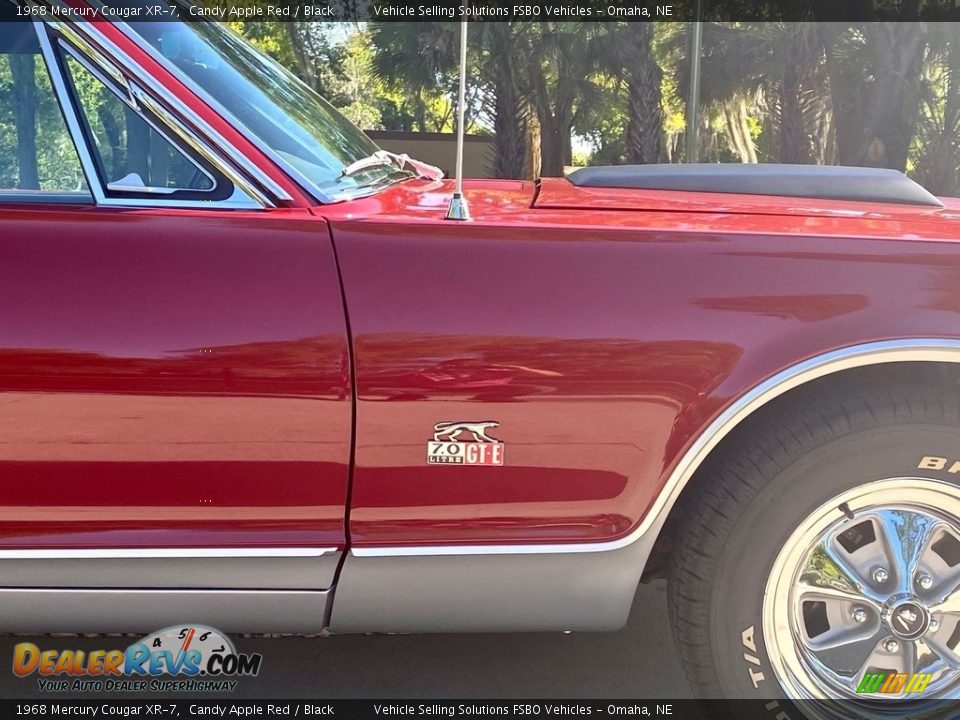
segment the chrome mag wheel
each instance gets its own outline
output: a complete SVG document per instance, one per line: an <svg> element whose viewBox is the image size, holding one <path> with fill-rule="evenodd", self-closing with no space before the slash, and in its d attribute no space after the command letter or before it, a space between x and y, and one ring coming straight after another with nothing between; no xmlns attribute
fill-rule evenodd
<svg viewBox="0 0 960 720"><path fill-rule="evenodd" d="M960 488L938 480L918 478L894 478L865 484L836 496L809 515L791 535L774 561L763 602L763 634L775 675L788 695L797 699L855 699L865 703L960 697ZM908 675L882 691L876 677L900 673Z"/></svg>

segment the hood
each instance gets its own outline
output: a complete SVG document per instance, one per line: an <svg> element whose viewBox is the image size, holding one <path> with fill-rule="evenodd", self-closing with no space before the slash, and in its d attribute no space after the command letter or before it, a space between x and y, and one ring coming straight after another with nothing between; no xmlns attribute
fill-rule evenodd
<svg viewBox="0 0 960 720"><path fill-rule="evenodd" d="M870 223L863 228L871 234L883 227L882 235L911 233L934 237L957 237L956 223L960 220L960 199L940 198L941 205L933 206L723 193L600 187L579 187L564 178L544 178L537 181L499 180L464 180L464 188L475 224L494 225L578 224L599 227L647 226L651 222L660 227L676 226L717 228L719 223L736 223L736 217L770 217L755 227L771 230L795 231L797 227L814 228L803 218L815 218L824 222L843 221ZM334 222L345 220L382 223L441 222L454 189L454 181L448 180L410 180L365 198L313 208L312 212ZM827 226L817 225L817 232L829 232ZM783 219L782 223L770 225L776 215Z"/></svg>

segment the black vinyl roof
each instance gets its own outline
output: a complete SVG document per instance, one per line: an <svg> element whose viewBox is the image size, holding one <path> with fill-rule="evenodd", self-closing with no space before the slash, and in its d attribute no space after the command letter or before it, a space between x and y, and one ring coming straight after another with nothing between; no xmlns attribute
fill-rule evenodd
<svg viewBox="0 0 960 720"><path fill-rule="evenodd" d="M567 179L576 186L726 193L901 204L942 207L942 203L924 188L899 171L887 169L835 166L772 164L705 164L669 164L602 166L580 168L568 174Z"/></svg>

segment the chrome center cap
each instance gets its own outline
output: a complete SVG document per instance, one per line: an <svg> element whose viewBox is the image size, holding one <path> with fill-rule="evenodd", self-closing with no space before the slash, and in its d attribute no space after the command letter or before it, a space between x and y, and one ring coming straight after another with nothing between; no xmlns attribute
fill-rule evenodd
<svg viewBox="0 0 960 720"><path fill-rule="evenodd" d="M929 627L930 619L930 614L924 605L915 599L901 601L890 607L887 617L887 623L894 635L904 640L914 640L924 635Z"/></svg>

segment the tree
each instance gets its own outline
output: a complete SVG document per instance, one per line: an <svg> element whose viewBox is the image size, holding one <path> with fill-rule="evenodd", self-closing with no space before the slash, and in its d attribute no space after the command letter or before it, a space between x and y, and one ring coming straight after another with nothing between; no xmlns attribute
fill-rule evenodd
<svg viewBox="0 0 960 720"><path fill-rule="evenodd" d="M905 170L919 115L922 70L926 41L924 24L915 22L871 22L847 26L834 23L822 23L818 27L826 53L830 79L830 89L836 124L837 159L840 164L881 167Z"/></svg>
<svg viewBox="0 0 960 720"><path fill-rule="evenodd" d="M530 103L526 67L529 51L526 23L498 23L473 23L470 28L468 60L470 68L471 105L468 109L468 123L479 116L492 117L494 136L494 154L492 172L495 177L514 178L525 177L531 158L530 135ZM455 23L371 23L371 34L376 49L374 63L377 73L389 86L402 87L414 101L417 112L417 126L422 130L427 125L428 105L424 100L440 92L453 96L456 88L459 56L459 27Z"/></svg>
<svg viewBox="0 0 960 720"><path fill-rule="evenodd" d="M910 154L914 177L921 184L936 195L953 196L960 194L960 97L960 29L954 22L932 25L929 37L930 47L921 88L922 97L916 135Z"/></svg>
<svg viewBox="0 0 960 720"><path fill-rule="evenodd" d="M481 23L479 32L480 48L483 59L481 66L485 71L489 70L493 89L494 103L493 119L494 131L494 156L492 174L498 178L524 178L531 163L531 107L527 82L523 72L524 58L518 50L527 46L527 23Z"/></svg>
<svg viewBox="0 0 960 720"><path fill-rule="evenodd" d="M437 123L431 123L431 102L442 89L453 88L459 54L459 27L454 23L420 22L371 22L369 26L370 38L374 46L373 67L376 74L387 86L401 89L412 105L415 126L420 132L437 131Z"/></svg>
<svg viewBox="0 0 960 720"><path fill-rule="evenodd" d="M622 49L622 60L627 78L627 108L626 149L629 162L640 164L659 162L663 153L661 149L664 114L661 104L662 94L662 72L653 54L654 24L644 22L635 24L628 24L613 36L611 46L618 51Z"/></svg>
<svg viewBox="0 0 960 720"><path fill-rule="evenodd" d="M531 42L530 85L541 133L541 174L545 176L562 176L564 168L572 159L572 133L577 105L588 104L597 96L597 87L593 81L600 69L600 42L608 29L603 23L575 22L551 22L545 21L531 26L536 32Z"/></svg>
<svg viewBox="0 0 960 720"><path fill-rule="evenodd" d="M23 189L40 189L39 175L37 162L36 125L36 63L34 54L9 54L8 58L12 75L13 93L15 113L15 126L18 131L17 153L19 173L18 188Z"/></svg>

